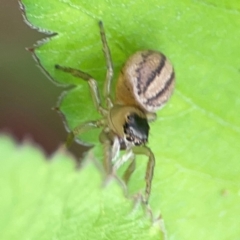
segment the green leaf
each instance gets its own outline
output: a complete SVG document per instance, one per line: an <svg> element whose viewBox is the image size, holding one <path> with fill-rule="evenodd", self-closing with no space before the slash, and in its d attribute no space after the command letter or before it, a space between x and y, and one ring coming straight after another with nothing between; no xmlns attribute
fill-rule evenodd
<svg viewBox="0 0 240 240"><path fill-rule="evenodd" d="M108 41L112 54L116 76L125 60L134 52L141 49L156 49L166 54L174 64L177 78L176 91L167 106L159 112L157 121L151 124L151 129L149 145L155 154L157 161L150 203L156 217L160 213L165 222L169 239L238 239L240 235L239 221L240 207L240 162L240 120L239 116L240 102L239 42L240 36L240 3L236 0L175 1L171 0L129 1L108 1L52 0L51 2L23 0L26 10L26 16L30 23L37 28L59 33L46 43L35 50L35 55L49 74L59 83L77 85L77 87L69 91L62 100L60 105L70 129L87 120L93 120L99 117L92 105L87 84L67 74L54 70L55 64L78 68L91 74L98 80L100 89L102 89L106 71L97 22L101 19L104 23ZM130 181L130 192L135 193L144 188L144 174L146 166L146 158L137 158L138 167ZM97 133L87 134L87 138L82 138L94 143L98 141Z"/></svg>
<svg viewBox="0 0 240 240"><path fill-rule="evenodd" d="M142 209L138 206L133 212L131 202L124 197L120 188L116 182L112 181L108 186L104 188L100 186L101 176L89 157L86 165L78 171L74 168L75 165L73 159L65 153L59 151L48 161L40 149L35 148L28 143L21 145L17 145L8 137L4 136L0 136L0 174L1 178L0 183L0 230L0 239L8 240L35 239L33 240L54 239L64 240L67 239L135 239L159 239L160 233L158 225L151 226L151 222L146 218L144 218Z"/></svg>

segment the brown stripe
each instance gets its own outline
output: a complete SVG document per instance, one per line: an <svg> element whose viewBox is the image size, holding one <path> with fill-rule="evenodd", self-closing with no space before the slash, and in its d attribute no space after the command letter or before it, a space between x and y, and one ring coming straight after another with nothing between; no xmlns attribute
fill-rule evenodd
<svg viewBox="0 0 240 240"><path fill-rule="evenodd" d="M157 67L154 71L151 72L151 74L147 80L143 90L143 93L145 93L152 82L153 82L157 75L160 75L162 70L164 66L166 61L166 57L162 54L160 52L161 58L161 59Z"/></svg>
<svg viewBox="0 0 240 240"><path fill-rule="evenodd" d="M143 93L144 89L140 89L144 87L141 80L142 80L143 76L141 75L141 71L144 66L146 65L147 59L153 52L152 51L148 51L148 53L147 51L145 55L144 53L141 54L143 61L142 60L139 64L139 66L136 70L136 73L138 73L137 80L137 85L138 93L139 95Z"/></svg>
<svg viewBox="0 0 240 240"><path fill-rule="evenodd" d="M175 75L174 71L173 70L170 77L166 82L164 88L163 88L154 96L148 99L145 103L146 104L150 104L150 106L152 102L157 99L166 92L171 85L174 79ZM164 103L163 101L162 104Z"/></svg>

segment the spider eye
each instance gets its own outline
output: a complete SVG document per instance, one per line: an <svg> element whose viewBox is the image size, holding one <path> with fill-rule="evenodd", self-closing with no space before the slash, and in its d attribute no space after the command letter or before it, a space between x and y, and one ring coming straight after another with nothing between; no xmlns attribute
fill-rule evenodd
<svg viewBox="0 0 240 240"><path fill-rule="evenodd" d="M143 118L138 115L139 114L134 113L128 115L127 118L126 122L123 127L124 128L124 132L127 140L134 143L134 145L141 145L146 143L148 139L149 127L148 123L146 118Z"/></svg>
<svg viewBox="0 0 240 240"><path fill-rule="evenodd" d="M134 121L133 115L129 115L131 114L127 115L127 121L130 122Z"/></svg>

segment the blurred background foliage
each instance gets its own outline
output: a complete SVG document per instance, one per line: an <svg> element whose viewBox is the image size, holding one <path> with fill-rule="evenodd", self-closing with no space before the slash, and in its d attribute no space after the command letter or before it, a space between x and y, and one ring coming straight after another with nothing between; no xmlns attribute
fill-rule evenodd
<svg viewBox="0 0 240 240"><path fill-rule="evenodd" d="M21 11L17 0L1 0L0 5L0 96L0 132L8 133L18 140L30 139L42 147L46 153L51 154L62 144L65 139L67 134L60 117L57 112L52 110L56 105L59 96L61 95L63 88L57 86L50 82L47 78L41 71L32 57L31 53L25 50L27 47L31 47L39 40L45 37L45 35L34 30L24 23ZM82 149L78 147L74 152L81 154Z"/></svg>

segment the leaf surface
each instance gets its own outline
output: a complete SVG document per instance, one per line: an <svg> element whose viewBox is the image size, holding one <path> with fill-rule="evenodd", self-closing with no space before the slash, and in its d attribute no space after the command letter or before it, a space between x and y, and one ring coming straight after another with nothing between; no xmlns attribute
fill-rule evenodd
<svg viewBox="0 0 240 240"><path fill-rule="evenodd" d="M57 83L77 85L65 95L60 104L60 109L64 114L70 129L85 121L98 119L99 116L94 109L86 83L69 75L55 70L53 65L58 64L80 69L89 73L96 78L100 89L102 89L106 70L97 22L101 19L104 24L114 64L115 78L125 60L138 49L156 49L168 56L175 67L177 84L175 93L165 108L159 112L157 121L151 123L151 129L149 145L155 154L157 160L150 204L155 215L161 214L165 222L169 239L238 239L240 235L239 225L240 202L240 161L240 120L239 116L240 102L239 42L240 36L240 5L238 0L224 1L175 1L171 0L129 1L101 1L95 2L71 0L34 1L24 0L27 18L32 25L58 34L34 51L41 64ZM133 176L129 187L131 192L135 193L144 188L144 176L147 159L138 157L138 169ZM98 144L98 132L93 131L82 136L83 140Z"/></svg>

